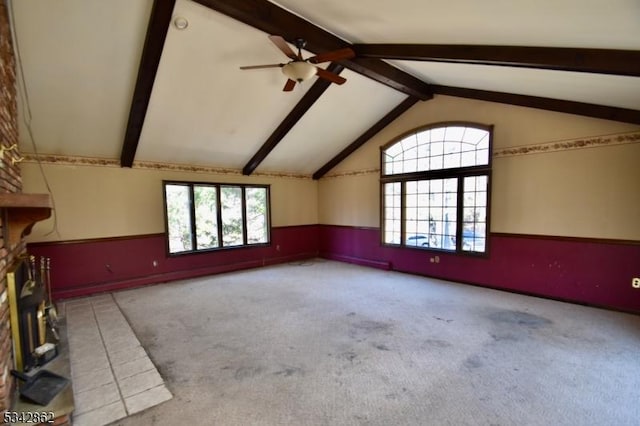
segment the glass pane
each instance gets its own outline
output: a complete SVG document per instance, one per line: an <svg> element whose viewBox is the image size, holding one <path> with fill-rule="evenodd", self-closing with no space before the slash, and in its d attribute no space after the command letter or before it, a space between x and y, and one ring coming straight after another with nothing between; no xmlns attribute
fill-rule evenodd
<svg viewBox="0 0 640 426"><path fill-rule="evenodd" d="M458 141L454 140L454 141L449 140L444 142L444 152L446 156L446 154L459 153L461 150L461 145Z"/></svg>
<svg viewBox="0 0 640 426"><path fill-rule="evenodd" d="M385 234L385 243L390 244L400 244L400 232L386 231Z"/></svg>
<svg viewBox="0 0 640 426"><path fill-rule="evenodd" d="M429 156L430 154L430 146L428 140L425 141L423 137L421 141L420 139L420 145L418 145L418 157L420 158L424 158Z"/></svg>
<svg viewBox="0 0 640 426"><path fill-rule="evenodd" d="M268 205L267 188L254 188L248 187L245 190L247 217L247 244L268 243Z"/></svg>
<svg viewBox="0 0 640 426"><path fill-rule="evenodd" d="M413 134L403 139L400 143L404 152L408 151L411 148L415 148L417 144L417 138L415 134Z"/></svg>
<svg viewBox="0 0 640 426"><path fill-rule="evenodd" d="M453 193L457 193L457 189L458 181L455 177L451 179L445 179L444 182L444 188L445 192Z"/></svg>
<svg viewBox="0 0 640 426"><path fill-rule="evenodd" d="M417 233L421 234L428 235L430 231L430 223L428 219L428 210L427 212L426 219L420 220L417 223Z"/></svg>
<svg viewBox="0 0 640 426"><path fill-rule="evenodd" d="M462 167L474 166L476 162L476 155L474 151L470 151L472 152L464 152L462 153L461 164Z"/></svg>
<svg viewBox="0 0 640 426"><path fill-rule="evenodd" d="M217 191L216 187L210 186L194 186L194 199L196 223L196 233L197 249L215 248L219 247L217 218Z"/></svg>
<svg viewBox="0 0 640 426"><path fill-rule="evenodd" d="M165 187L166 207L168 231L169 249L169 253L175 253L193 250L193 244L192 227L190 209L191 204L190 195L190 187L186 185L175 185L167 184Z"/></svg>
<svg viewBox="0 0 640 426"><path fill-rule="evenodd" d="M487 205L486 201L487 197L487 193L483 191L478 191L480 192L476 192L475 197L476 202L475 202L477 206L485 206Z"/></svg>
<svg viewBox="0 0 640 426"><path fill-rule="evenodd" d="M406 196L406 206L407 208L411 208L417 206L417 194L412 194L408 193Z"/></svg>
<svg viewBox="0 0 640 426"><path fill-rule="evenodd" d="M400 210L401 194L401 183L397 182L384 184L383 189L385 203L384 210L384 225L385 229L384 236L384 243L391 244L400 244L401 240L400 235L400 218L401 214Z"/></svg>
<svg viewBox="0 0 640 426"><path fill-rule="evenodd" d="M398 143L391 146L385 150L385 154L391 158L392 159L398 155L402 152L402 148L401 144Z"/></svg>
<svg viewBox="0 0 640 426"><path fill-rule="evenodd" d="M468 130L464 127L455 126L451 126L446 128L446 137L445 135L446 140L453 141L460 141L462 140L466 130Z"/></svg>
<svg viewBox="0 0 640 426"><path fill-rule="evenodd" d="M437 128L429 130L430 134L430 140L433 142L440 142L444 140L445 136L445 132L446 128L442 127L441 128Z"/></svg>
<svg viewBox="0 0 640 426"><path fill-rule="evenodd" d="M403 172L406 173L416 172L417 170L417 160L415 159L409 159L411 160L406 160L404 163L404 168Z"/></svg>
<svg viewBox="0 0 640 426"><path fill-rule="evenodd" d="M441 168L447 169L452 168L456 168L460 167L460 154L458 153L454 153L452 154L448 154L444 155L443 167Z"/></svg>
<svg viewBox="0 0 640 426"><path fill-rule="evenodd" d="M489 134L490 133L486 132L484 137L477 143L477 148L480 149L488 149L489 145Z"/></svg>
<svg viewBox="0 0 640 426"><path fill-rule="evenodd" d="M443 189L445 192L445 198L444 205L450 207L457 205L457 178L452 178L443 180Z"/></svg>
<svg viewBox="0 0 640 426"><path fill-rule="evenodd" d="M464 142L461 145L461 152L475 152L476 148L476 146L475 145Z"/></svg>
<svg viewBox="0 0 640 426"><path fill-rule="evenodd" d="M235 246L243 244L243 236L242 191L241 187L221 186L221 202L222 224L223 246Z"/></svg>
<svg viewBox="0 0 640 426"><path fill-rule="evenodd" d="M425 158L419 158L417 164L418 171L425 171L429 170L429 164L430 166L429 158L423 157Z"/></svg>
<svg viewBox="0 0 640 426"><path fill-rule="evenodd" d="M439 179L429 180L430 192L432 193L439 192L443 192L443 187L444 183L443 180Z"/></svg>
<svg viewBox="0 0 640 426"><path fill-rule="evenodd" d="M431 155L434 156L439 156L444 154L444 144L441 142L436 142L431 144Z"/></svg>
<svg viewBox="0 0 640 426"><path fill-rule="evenodd" d="M456 221L457 211L455 207L444 208L444 217L445 221L450 222L456 223Z"/></svg>
<svg viewBox="0 0 640 426"><path fill-rule="evenodd" d="M409 149L404 153L404 159L406 160L415 159L418 157L417 152L418 154L417 147L414 147Z"/></svg>
<svg viewBox="0 0 640 426"><path fill-rule="evenodd" d="M430 162L430 170L435 170L442 169L443 167L443 156L434 156L436 157L431 157Z"/></svg>
<svg viewBox="0 0 640 426"><path fill-rule="evenodd" d="M476 220L479 222L486 223L486 207L477 207L475 210Z"/></svg>
<svg viewBox="0 0 640 426"><path fill-rule="evenodd" d="M465 207L463 210L463 219L465 222L469 222L471 223L475 222L475 208L473 207Z"/></svg>
<svg viewBox="0 0 640 426"><path fill-rule="evenodd" d="M464 179L464 189L466 194L472 193L475 191L476 187L477 177L468 177Z"/></svg>
<svg viewBox="0 0 640 426"><path fill-rule="evenodd" d="M393 172L391 173L396 174L403 173L403 165L402 161L394 161L393 164Z"/></svg>
<svg viewBox="0 0 640 426"><path fill-rule="evenodd" d="M488 177L484 174L483 176L464 177L464 193L462 247L463 251L484 252L486 248L486 223L487 219L486 214L486 202Z"/></svg>
<svg viewBox="0 0 640 426"><path fill-rule="evenodd" d="M489 161L488 149L482 149L477 151L477 165L486 165L490 162Z"/></svg>
<svg viewBox="0 0 640 426"><path fill-rule="evenodd" d="M385 161L384 172L386 175L393 174L393 162L386 162Z"/></svg>
<svg viewBox="0 0 640 426"><path fill-rule="evenodd" d="M470 143L474 145L478 145L482 141L488 141L488 133L486 130L469 127L465 129L464 135L462 139L464 141Z"/></svg>
<svg viewBox="0 0 640 426"><path fill-rule="evenodd" d="M464 197L464 204L470 206L475 206L476 204L475 198L476 194L472 189L468 190L465 190Z"/></svg>
<svg viewBox="0 0 640 426"><path fill-rule="evenodd" d="M418 217L417 210L415 207L407 207L405 210L405 217L407 221L417 220Z"/></svg>
<svg viewBox="0 0 640 426"><path fill-rule="evenodd" d="M443 193L437 192L439 193L432 193L432 200L431 205L434 206L439 206L437 207L443 206L444 199L443 198Z"/></svg>

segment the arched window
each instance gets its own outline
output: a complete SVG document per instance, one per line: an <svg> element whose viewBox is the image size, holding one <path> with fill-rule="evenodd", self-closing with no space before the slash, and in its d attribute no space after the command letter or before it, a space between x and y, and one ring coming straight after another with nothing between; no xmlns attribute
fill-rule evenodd
<svg viewBox="0 0 640 426"><path fill-rule="evenodd" d="M382 238L384 244L471 253L485 253L487 247L489 198L488 194L490 181L492 126L469 123L440 123L406 134L382 147L381 157L382 207Z"/></svg>

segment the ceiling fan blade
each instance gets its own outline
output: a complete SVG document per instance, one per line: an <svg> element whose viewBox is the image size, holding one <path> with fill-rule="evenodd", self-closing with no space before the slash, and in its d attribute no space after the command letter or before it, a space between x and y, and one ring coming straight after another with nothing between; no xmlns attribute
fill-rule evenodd
<svg viewBox="0 0 640 426"><path fill-rule="evenodd" d="M345 48L337 50L323 53L314 56L308 59L309 62L316 64L331 61L336 61L353 58L355 56L355 52L350 48Z"/></svg>
<svg viewBox="0 0 640 426"><path fill-rule="evenodd" d="M283 91L288 92L288 91L292 91L294 88L296 83L294 80L288 79L284 86Z"/></svg>
<svg viewBox="0 0 640 426"><path fill-rule="evenodd" d="M289 46L283 37L276 35L269 35L269 39L289 58L294 60L299 59L298 57Z"/></svg>
<svg viewBox="0 0 640 426"><path fill-rule="evenodd" d="M263 65L245 66L241 66L240 69L245 70L256 69L273 68L280 67L280 68L284 66L284 64L266 64L268 65Z"/></svg>
<svg viewBox="0 0 640 426"><path fill-rule="evenodd" d="M317 67L317 72L316 72L318 76L319 77L332 82L340 85L346 82L346 79L336 74L326 70L322 68Z"/></svg>

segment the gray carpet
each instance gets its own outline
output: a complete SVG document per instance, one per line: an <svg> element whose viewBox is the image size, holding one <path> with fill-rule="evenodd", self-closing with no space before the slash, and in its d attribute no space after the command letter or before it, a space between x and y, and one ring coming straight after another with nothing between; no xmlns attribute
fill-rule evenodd
<svg viewBox="0 0 640 426"><path fill-rule="evenodd" d="M420 277L316 259L306 263L276 266L172 283L115 293L116 300L174 396L172 400L120 421L118 425L606 425L637 425L640 421L640 317Z"/></svg>

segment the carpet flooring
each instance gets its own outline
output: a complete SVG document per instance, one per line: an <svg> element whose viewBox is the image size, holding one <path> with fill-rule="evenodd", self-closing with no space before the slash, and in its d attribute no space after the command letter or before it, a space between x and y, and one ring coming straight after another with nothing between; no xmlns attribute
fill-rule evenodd
<svg viewBox="0 0 640 426"><path fill-rule="evenodd" d="M118 425L615 425L637 425L640 420L640 317L636 316L410 275L315 259L307 262L275 266L116 292L113 297L175 397L164 403L114 423Z"/></svg>

